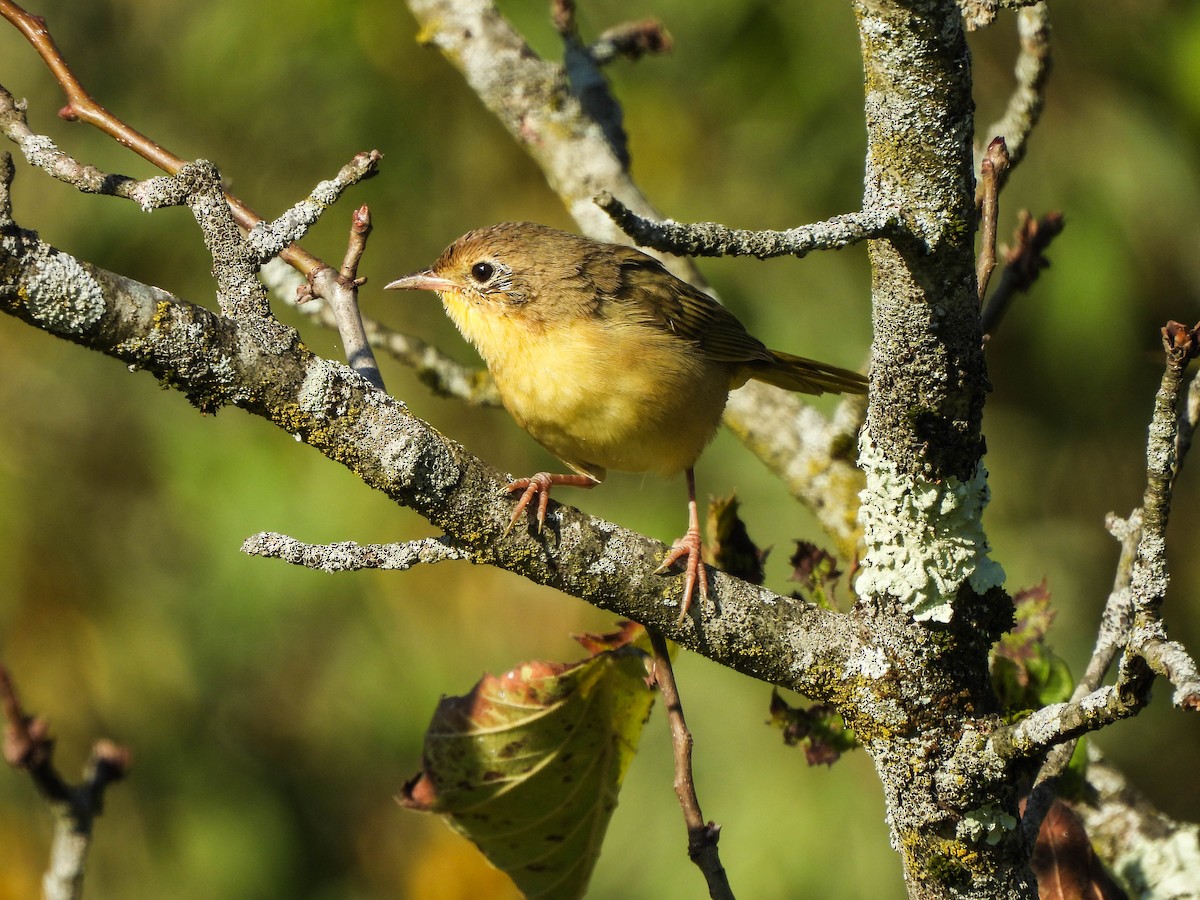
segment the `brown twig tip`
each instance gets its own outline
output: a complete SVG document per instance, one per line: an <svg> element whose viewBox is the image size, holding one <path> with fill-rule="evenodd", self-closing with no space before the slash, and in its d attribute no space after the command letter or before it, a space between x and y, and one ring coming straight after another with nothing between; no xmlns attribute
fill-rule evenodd
<svg viewBox="0 0 1200 900"><path fill-rule="evenodd" d="M354 211L352 215L352 229L358 234L368 234L372 226L370 213L368 206L364 204Z"/></svg>
<svg viewBox="0 0 1200 900"><path fill-rule="evenodd" d="M79 116L73 106L69 104L60 108L57 113L57 116L64 121L71 122L78 121Z"/></svg>
<svg viewBox="0 0 1200 900"><path fill-rule="evenodd" d="M89 780L96 784L118 781L127 775L132 764L132 753L130 749L107 739L99 739L93 746L90 759L90 773Z"/></svg>
<svg viewBox="0 0 1200 900"><path fill-rule="evenodd" d="M53 748L53 740L49 735L49 726L47 720L27 715L22 708L10 674L5 667L0 666L0 702L5 720L3 755L6 762L14 768L32 770L42 767L50 760Z"/></svg>
<svg viewBox="0 0 1200 900"><path fill-rule="evenodd" d="M1163 326L1162 333L1164 348L1171 362L1178 364L1185 364L1200 353L1200 324L1191 328L1173 320Z"/></svg>
<svg viewBox="0 0 1200 900"><path fill-rule="evenodd" d="M1005 171L1009 168L1011 159L1004 136L996 136L989 144L985 154L984 162L989 164L995 173L1002 176Z"/></svg>

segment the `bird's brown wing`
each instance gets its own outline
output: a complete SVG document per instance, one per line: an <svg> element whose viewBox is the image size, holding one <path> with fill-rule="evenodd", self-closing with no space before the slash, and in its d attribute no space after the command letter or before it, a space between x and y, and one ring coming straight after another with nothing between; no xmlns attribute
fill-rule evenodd
<svg viewBox="0 0 1200 900"><path fill-rule="evenodd" d="M633 316L693 343L708 360L735 365L732 386L736 387L750 377L788 390L817 394L832 392L864 393L866 380L858 373L817 361L771 350L750 334L735 316L709 296L670 274L660 261L634 249L614 246L611 253L591 259L591 270L580 273L597 286L596 302L602 313L606 304L621 304L620 314Z"/></svg>
<svg viewBox="0 0 1200 900"><path fill-rule="evenodd" d="M602 295L602 309L605 302L622 304L623 311L693 343L711 360L736 364L774 361L771 352L757 339L751 335L734 315L706 294L670 274L658 260L632 248L622 248L605 262L611 267L607 278L597 279L598 284L608 280L609 291Z"/></svg>

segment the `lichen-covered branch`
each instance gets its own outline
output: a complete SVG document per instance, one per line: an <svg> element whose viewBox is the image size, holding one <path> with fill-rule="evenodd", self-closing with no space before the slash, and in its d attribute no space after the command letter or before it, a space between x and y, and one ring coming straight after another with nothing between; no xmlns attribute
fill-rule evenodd
<svg viewBox="0 0 1200 900"><path fill-rule="evenodd" d="M1149 700L1148 689L1153 676L1141 657L1126 654L1122 659L1116 684L1099 688L1081 699L1044 707L1008 727L999 729L988 742L990 750L1003 760L1016 760L1035 757L1048 748L1135 715Z"/></svg>
<svg viewBox="0 0 1200 900"><path fill-rule="evenodd" d="M726 409L726 424L772 471L776 472L789 492L811 509L825 531L836 540L839 552L847 559L854 558L862 533L857 517L858 496L864 485L863 473L856 463L857 435L865 408L865 398L861 396L845 397L830 419L808 406L797 407L790 395L755 381L731 393Z"/></svg>
<svg viewBox="0 0 1200 900"><path fill-rule="evenodd" d="M259 265L281 253L286 246L302 239L325 211L340 199L346 189L375 174L383 155L376 151L359 153L336 174L335 178L325 180L316 185L308 197L286 210L273 221L261 221L248 231L246 239L255 254Z"/></svg>
<svg viewBox="0 0 1200 900"><path fill-rule="evenodd" d="M736 229L717 223L684 224L669 220L658 220L636 214L606 191L596 198L596 202L638 245L666 252L694 257L747 255L765 259L788 255L802 258L813 251L839 249L864 241L899 233L901 220L899 208L893 207L868 209L839 216L820 222L781 231Z"/></svg>
<svg viewBox="0 0 1200 900"><path fill-rule="evenodd" d="M1183 898L1193 894L1200 881L1200 825L1175 820L1158 811L1123 774L1104 760L1092 743L1089 747L1088 775L1089 797L1072 805L1083 819L1090 840L1097 852L1137 897Z"/></svg>
<svg viewBox="0 0 1200 900"><path fill-rule="evenodd" d="M421 564L430 564L450 560L472 560L471 554L463 550L446 537L429 537L401 543L381 544L360 544L348 541L322 545L304 543L286 535L262 531L244 540L241 550L249 555L279 559L295 565L327 572L355 571L364 569L405 570Z"/></svg>
<svg viewBox="0 0 1200 900"><path fill-rule="evenodd" d="M1179 424L1179 410L1184 372L1188 364L1200 351L1200 328L1192 330L1171 321L1162 331L1167 359L1154 407L1147 443L1146 487L1142 507L1142 537L1132 570L1130 587L1133 597L1136 624L1147 625L1156 619L1167 589L1166 528L1170 510L1175 471L1175 455Z"/></svg>

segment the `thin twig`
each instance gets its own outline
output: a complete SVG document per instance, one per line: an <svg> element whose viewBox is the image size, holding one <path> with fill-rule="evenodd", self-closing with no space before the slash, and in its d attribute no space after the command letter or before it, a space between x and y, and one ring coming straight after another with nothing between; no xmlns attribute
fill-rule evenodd
<svg viewBox="0 0 1200 900"><path fill-rule="evenodd" d="M1000 136L991 141L981 165L981 185L983 192L981 211L981 245L977 266L977 282L979 302L981 311L989 283L996 261L996 251L999 189L1002 178L1009 165L1009 157L1004 138Z"/></svg>
<svg viewBox="0 0 1200 900"><path fill-rule="evenodd" d="M78 900L82 895L86 858L91 842L94 820L102 813L104 794L108 786L124 777L130 766L131 756L128 750L109 741L101 740L95 743L81 784L71 786L62 777L53 762L54 743L45 720L27 715L21 707L11 676L5 667L0 666L0 702L5 720L4 739L4 757L11 767L27 772L46 801L55 820L54 836L50 854L50 862L43 879L43 897L47 900Z"/></svg>
<svg viewBox="0 0 1200 900"><path fill-rule="evenodd" d="M348 364L377 388L385 391L385 386L366 333L358 301L358 288L366 281L356 275L371 229L370 213L364 204L353 213L346 255L334 286L322 291L314 281L314 292L321 293L326 297L342 342ZM330 270L325 270L322 274L328 278Z"/></svg>
<svg viewBox="0 0 1200 900"><path fill-rule="evenodd" d="M683 814L688 834L688 855L705 876L711 898L734 898L717 849L720 827L704 820L695 790L691 760L693 740L685 721L666 640L661 633L652 628L646 628L652 644L654 663L654 680L662 694L671 730L675 768L674 786Z"/></svg>
<svg viewBox="0 0 1200 900"><path fill-rule="evenodd" d="M790 255L800 258L815 250L839 249L867 240L894 234L900 227L900 212L895 209L869 209L836 216L824 221L783 231L733 229L718 223L681 224L670 220L658 221L636 214L608 192L597 195L595 202L639 245L683 256L730 256L751 255L761 259Z"/></svg>

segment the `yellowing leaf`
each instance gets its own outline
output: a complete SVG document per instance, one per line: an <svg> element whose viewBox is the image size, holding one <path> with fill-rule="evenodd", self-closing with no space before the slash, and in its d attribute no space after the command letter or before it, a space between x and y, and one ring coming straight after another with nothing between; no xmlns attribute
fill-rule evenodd
<svg viewBox="0 0 1200 900"><path fill-rule="evenodd" d="M571 898L583 895L626 772L655 696L645 683L644 655L628 645L574 664L528 662L499 677L486 674L468 695L442 699L426 734L422 773L406 784L399 801L408 808L442 814L452 826L474 842L493 864L506 871L528 898Z"/></svg>

